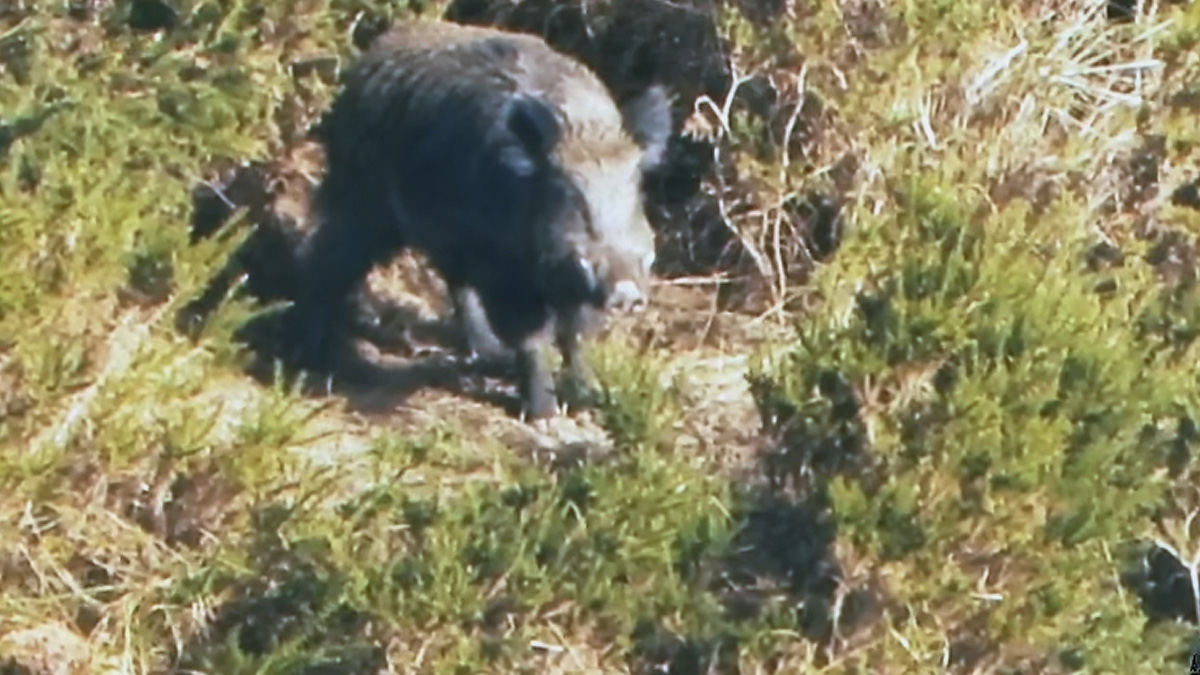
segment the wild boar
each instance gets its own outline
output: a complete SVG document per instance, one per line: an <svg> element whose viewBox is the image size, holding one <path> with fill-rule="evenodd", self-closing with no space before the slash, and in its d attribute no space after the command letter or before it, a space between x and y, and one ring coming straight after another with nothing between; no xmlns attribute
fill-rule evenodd
<svg viewBox="0 0 1200 675"><path fill-rule="evenodd" d="M491 333L515 353L524 414L532 418L553 416L558 407L552 379L541 352L552 340L563 355L568 377L580 385L587 377L579 352L579 338L586 313L643 308L655 253L655 237L643 209L642 175L662 162L671 131L670 101L662 86L652 86L620 107L593 71L534 36L443 22L417 20L400 23L378 38L349 70L319 132L327 154L326 172L314 194L316 225L299 252L301 284L292 308L301 368L325 370L331 354L331 332L344 310L344 300L376 264L386 263L407 246L422 252L447 284L458 320L475 351L491 351Z"/></svg>

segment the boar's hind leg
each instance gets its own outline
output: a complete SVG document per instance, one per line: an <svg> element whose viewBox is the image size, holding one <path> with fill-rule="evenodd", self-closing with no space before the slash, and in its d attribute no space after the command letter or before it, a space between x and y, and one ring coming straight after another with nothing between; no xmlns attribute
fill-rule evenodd
<svg viewBox="0 0 1200 675"><path fill-rule="evenodd" d="M319 372L327 371L331 365L334 332L343 325L349 297L380 258L378 244L348 223L325 220L311 235L300 253L297 295L293 306L292 337L298 341L297 365L303 369Z"/></svg>
<svg viewBox="0 0 1200 675"><path fill-rule="evenodd" d="M504 346L495 335L491 328L478 296L474 289L463 283L454 282L450 286L450 293L457 323L466 343L466 351L475 357L486 359L496 358L504 354Z"/></svg>

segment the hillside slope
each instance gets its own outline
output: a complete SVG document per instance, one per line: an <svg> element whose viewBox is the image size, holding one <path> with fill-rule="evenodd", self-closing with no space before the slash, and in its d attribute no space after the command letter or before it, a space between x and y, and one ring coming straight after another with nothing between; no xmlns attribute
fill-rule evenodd
<svg viewBox="0 0 1200 675"><path fill-rule="evenodd" d="M1103 0L1020 3L849 0L833 3L684 1L89 0L3 5L0 22L0 673L962 673L1181 673L1200 648L1200 512L1197 243L1200 226L1200 4L1148 3L1125 12ZM321 157L305 134L337 91L337 71L393 17L446 12L458 19L537 29L589 61L618 93L659 78L678 93L671 168L648 186L660 242L659 280L647 315L616 318L589 350L601 389L595 405L537 425L514 418L511 381L465 367L444 346L442 288L413 255L375 272L358 351L361 378L331 383L293 383L242 339L251 316L267 316L287 228L303 228ZM181 332L180 312L213 287L205 323ZM214 199L218 204L205 238L191 232ZM224 289L247 272L251 294Z"/></svg>

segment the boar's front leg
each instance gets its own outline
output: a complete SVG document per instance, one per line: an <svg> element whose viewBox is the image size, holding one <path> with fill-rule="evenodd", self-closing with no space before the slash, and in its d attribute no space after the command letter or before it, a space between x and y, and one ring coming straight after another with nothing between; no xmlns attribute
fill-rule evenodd
<svg viewBox="0 0 1200 675"><path fill-rule="evenodd" d="M542 419L552 417L557 413L558 404L552 374L545 364L538 339L527 339L517 348L518 385L524 416L528 419Z"/></svg>
<svg viewBox="0 0 1200 675"><path fill-rule="evenodd" d="M551 314L538 295L528 291L533 285L521 273L522 267L513 261L501 260L499 265L489 265L487 261L481 262L475 269L471 285L478 295L488 326L503 345L515 352L518 390L525 419L538 419L552 417L559 411L552 373L545 365L543 352L551 340Z"/></svg>
<svg viewBox="0 0 1200 675"><path fill-rule="evenodd" d="M585 405L595 397L591 385L591 373L583 356L580 337L584 330L586 318L582 306L569 309L560 310L556 318L555 333L556 346L563 358L563 379L565 398L575 405Z"/></svg>

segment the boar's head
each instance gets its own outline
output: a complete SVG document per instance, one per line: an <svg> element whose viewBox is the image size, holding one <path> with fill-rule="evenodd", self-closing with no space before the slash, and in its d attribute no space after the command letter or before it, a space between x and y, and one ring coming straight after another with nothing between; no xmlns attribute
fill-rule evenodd
<svg viewBox="0 0 1200 675"><path fill-rule="evenodd" d="M655 237L645 212L642 186L644 174L661 165L671 130L669 99L661 87L653 86L621 107L619 121L600 116L605 108L592 102L593 91L565 89L555 111L537 98L513 97L501 116L504 133L509 142L500 144L504 162L513 172L543 183L536 208L542 217L536 232L541 282L552 305L563 307L581 305L622 310L637 309L645 305L655 252Z"/></svg>

